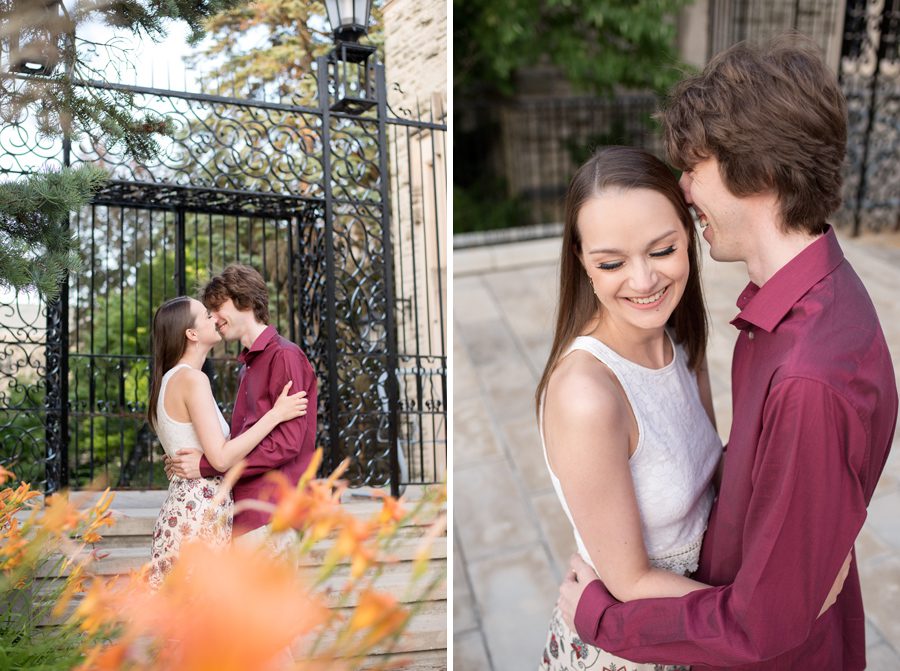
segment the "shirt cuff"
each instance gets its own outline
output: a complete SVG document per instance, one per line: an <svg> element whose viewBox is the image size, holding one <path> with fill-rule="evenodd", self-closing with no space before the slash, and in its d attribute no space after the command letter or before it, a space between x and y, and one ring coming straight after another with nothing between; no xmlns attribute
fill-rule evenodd
<svg viewBox="0 0 900 671"><path fill-rule="evenodd" d="M214 477L222 474L219 472L210 465L205 455L201 455L199 465L199 469L202 477Z"/></svg>
<svg viewBox="0 0 900 671"><path fill-rule="evenodd" d="M590 643L596 640L600 621L606 609L617 602L608 592L601 580L597 579L588 584L581 596L577 605L574 620L577 633L581 640Z"/></svg>

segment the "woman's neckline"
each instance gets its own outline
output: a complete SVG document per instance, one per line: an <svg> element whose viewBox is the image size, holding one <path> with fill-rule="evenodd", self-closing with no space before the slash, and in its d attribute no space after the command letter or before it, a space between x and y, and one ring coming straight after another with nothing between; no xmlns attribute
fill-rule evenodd
<svg viewBox="0 0 900 671"><path fill-rule="evenodd" d="M671 346L671 360L660 368L649 367L634 361L621 353L600 338L593 334L589 334L578 336L578 338L587 338L596 341L622 361L638 369L649 372L656 373L664 372L671 369L675 366L678 356L678 352L675 343L668 330L664 329L664 334Z"/></svg>

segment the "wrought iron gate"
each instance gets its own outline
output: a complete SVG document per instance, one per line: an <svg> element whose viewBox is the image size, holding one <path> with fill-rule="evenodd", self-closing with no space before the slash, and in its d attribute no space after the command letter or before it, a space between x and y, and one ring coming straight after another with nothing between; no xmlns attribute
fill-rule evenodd
<svg viewBox="0 0 900 671"><path fill-rule="evenodd" d="M848 156L845 178L842 220L855 235L863 231L900 231L900 0L847 0L840 68L841 84L847 100L848 114Z"/></svg>
<svg viewBox="0 0 900 671"><path fill-rule="evenodd" d="M257 266L269 284L273 324L307 353L319 376L318 443L326 449L328 468L347 456L354 457L349 476L354 483L375 485L438 482L446 468L446 402L445 297L440 245L443 238L446 175L435 162L420 163L425 154L444 157L445 119L400 118L388 108L383 65L364 65L376 106L358 115L340 109L335 57L320 57L306 87L316 95L272 102L85 81L82 86L117 86L135 96L135 104L155 109L175 121L177 129L156 163L141 164L106 149L101 142L49 143L34 135L27 111L0 127L0 175L24 174L41 162L52 165L98 164L109 170L113 179L87 208L69 221L81 244L84 271L69 279L59 300L47 306L26 296L0 296L0 462L50 492L62 486L83 487L100 474L115 488L150 488L166 486L155 438L144 420L150 364L150 324L155 307L172 296L189 293L231 261ZM236 390L236 346L219 345L208 362L215 394L227 416Z"/></svg>

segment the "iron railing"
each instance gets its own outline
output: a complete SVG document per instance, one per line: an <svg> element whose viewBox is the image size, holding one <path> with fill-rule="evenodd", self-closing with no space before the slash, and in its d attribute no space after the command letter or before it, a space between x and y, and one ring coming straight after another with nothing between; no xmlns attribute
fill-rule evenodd
<svg viewBox="0 0 900 671"><path fill-rule="evenodd" d="M61 486L82 487L101 474L117 488L165 487L158 444L144 421L150 361L149 327L155 307L171 296L190 293L230 261L257 266L269 284L273 323L307 353L319 376L318 443L326 448L328 468L350 455L352 483L390 486L441 481L446 467L445 259L440 248L445 223L444 118L401 117L388 111L383 65L371 63L378 104L361 116L333 111L332 59L321 57L307 87L318 94L277 103L115 84L81 82L83 86L122 86L136 101L175 120L177 130L154 163L139 163L88 138L56 144L37 135L26 109L0 126L0 173L13 177L43 165L95 163L111 171L111 183L69 223L79 239L85 270L68 280L60 300L48 306L26 296L0 296L0 462L51 492ZM220 405L228 415L236 389L236 348L222 345L215 350L208 367Z"/></svg>

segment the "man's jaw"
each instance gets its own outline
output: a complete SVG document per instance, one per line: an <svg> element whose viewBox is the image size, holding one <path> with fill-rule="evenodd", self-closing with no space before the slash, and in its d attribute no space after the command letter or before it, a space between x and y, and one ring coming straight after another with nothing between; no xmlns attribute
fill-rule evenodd
<svg viewBox="0 0 900 671"><path fill-rule="evenodd" d="M240 338L234 336L233 330L228 322L222 322L217 324L217 330L222 339L227 342L231 342Z"/></svg>

